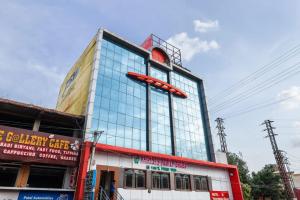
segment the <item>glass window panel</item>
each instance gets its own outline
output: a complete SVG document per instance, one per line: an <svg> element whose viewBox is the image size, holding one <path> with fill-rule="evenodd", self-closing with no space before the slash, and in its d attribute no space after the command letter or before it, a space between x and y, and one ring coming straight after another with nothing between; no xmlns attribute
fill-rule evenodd
<svg viewBox="0 0 300 200"><path fill-rule="evenodd" d="M176 141L177 155L184 156L195 159L208 160L206 146L204 138L205 138L202 119L201 114L201 105L200 103L198 86L197 82L176 72L172 71L171 74L171 84L183 90L187 93L188 97L187 98L183 98L173 95L173 102L174 124L174 128L177 136L181 139ZM200 140L201 136L204 140Z"/></svg>
<svg viewBox="0 0 300 200"><path fill-rule="evenodd" d="M134 52L129 51L125 48L103 38L102 43L100 63L96 88L95 106L93 115L94 119L92 122L92 130L104 130L106 134L100 142L108 144L145 150L146 126L141 120L146 120L146 84L139 81L134 81L126 75L129 70L136 71L140 73L145 73L146 67L144 58ZM133 138L133 128L134 126L136 131L134 133L137 137ZM139 60L139 65L135 66L136 59ZM106 135L109 135L106 140Z"/></svg>
<svg viewBox="0 0 300 200"><path fill-rule="evenodd" d="M150 100L151 108L151 121L152 135L152 151L162 153L168 154L172 154L171 137L171 129L166 129L163 127L170 127L170 117L169 96L168 92L159 89L151 86L151 102ZM150 67L150 75L155 78L159 79L163 81L167 81L167 72L161 70L153 67Z"/></svg>
<svg viewBox="0 0 300 200"><path fill-rule="evenodd" d="M201 177L201 181L200 190L203 190L208 191L208 181L207 177Z"/></svg>
<svg viewBox="0 0 300 200"><path fill-rule="evenodd" d="M125 170L125 187L131 188L134 187L134 175L133 170Z"/></svg>
<svg viewBox="0 0 300 200"><path fill-rule="evenodd" d="M181 183L182 179L181 181L181 176L178 174L177 173L175 177L176 189L181 189L182 187L182 181Z"/></svg>
<svg viewBox="0 0 300 200"><path fill-rule="evenodd" d="M152 188L155 189L160 189L160 174L158 173L152 173Z"/></svg>
<svg viewBox="0 0 300 200"><path fill-rule="evenodd" d="M190 179L189 175L184 175L183 178L183 190L189 190L190 188Z"/></svg>
<svg viewBox="0 0 300 200"><path fill-rule="evenodd" d="M161 189L169 189L170 187L170 185L169 174L161 174Z"/></svg>
<svg viewBox="0 0 300 200"><path fill-rule="evenodd" d="M136 175L135 180L136 184L136 188L145 188L146 184L145 171L140 170L136 170L135 177Z"/></svg>

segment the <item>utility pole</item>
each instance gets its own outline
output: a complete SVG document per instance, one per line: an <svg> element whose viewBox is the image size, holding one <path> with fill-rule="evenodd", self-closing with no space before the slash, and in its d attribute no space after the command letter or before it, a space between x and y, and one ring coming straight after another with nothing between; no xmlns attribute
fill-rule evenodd
<svg viewBox="0 0 300 200"><path fill-rule="evenodd" d="M221 151L225 153L228 153L228 150L226 140L226 135L224 131L225 129L224 124L224 120L222 118L218 118L215 120L217 123L217 124L216 128L218 129L218 133L217 133L219 136L220 141Z"/></svg>
<svg viewBox="0 0 300 200"><path fill-rule="evenodd" d="M90 159L89 164L89 170L91 170L92 163L94 158L96 145L97 144L100 137L104 131L94 131L93 137L93 141L92 146Z"/></svg>
<svg viewBox="0 0 300 200"><path fill-rule="evenodd" d="M291 174L289 170L289 166L287 165L288 161L288 160L283 153L283 151L279 150L275 136L278 134L275 134L273 130L276 128L272 126L272 123L275 122L270 120L266 120L261 124L266 126L266 129L263 130L268 132L268 135L265 137L269 137L277 165L277 166L287 194L287 197L289 200L294 198L295 197L293 189L293 180L291 176Z"/></svg>

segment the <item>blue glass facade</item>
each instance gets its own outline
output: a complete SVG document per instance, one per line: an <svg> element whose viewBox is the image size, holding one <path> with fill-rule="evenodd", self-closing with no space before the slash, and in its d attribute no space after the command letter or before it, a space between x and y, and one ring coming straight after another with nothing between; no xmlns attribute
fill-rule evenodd
<svg viewBox="0 0 300 200"><path fill-rule="evenodd" d="M200 160L207 160L208 158L199 97L199 90L197 82L182 75L176 72L167 72L152 66L147 66L147 62L145 58L138 54L110 41L103 39L101 44L100 61L96 88L91 131L97 130L104 131L99 142L105 144L142 150L147 150L147 142L150 142L149 147L150 151L166 154L171 154L175 150L175 155L192 158ZM146 83L131 78L126 75L129 71L142 74L146 74L163 81L168 82L168 75L172 84L187 93L188 97L184 98L172 95L173 106L171 106L170 94L166 91L157 88L152 86L148 87ZM173 150L172 135L173 130L176 137L173 140L175 146ZM173 128L171 117L173 112ZM147 89L149 95L147 98ZM146 112L149 107L149 113Z"/></svg>
<svg viewBox="0 0 300 200"><path fill-rule="evenodd" d="M102 40L101 55L96 88L96 92L92 124L92 130L100 130L105 132L100 139L101 143L142 150L146 150L146 84L142 82L133 80L127 77L126 74L129 71L133 71L142 74L146 74L146 67L144 58L126 49L106 40Z"/></svg>
<svg viewBox="0 0 300 200"><path fill-rule="evenodd" d="M176 135L176 155L180 156L203 160L208 160L206 148L206 144L200 105L198 83L176 72L171 72L171 82L174 86L179 88L186 92L188 97L184 99L179 97L173 96L173 102L174 124L174 128Z"/></svg>
<svg viewBox="0 0 300 200"><path fill-rule="evenodd" d="M161 153L166 154L172 154L171 132L170 119L170 115L169 96L168 92L151 86L150 105L151 103L151 125L152 147L152 151ZM163 81L168 82L168 77L167 73L161 70L151 67L150 70L150 76L159 79Z"/></svg>

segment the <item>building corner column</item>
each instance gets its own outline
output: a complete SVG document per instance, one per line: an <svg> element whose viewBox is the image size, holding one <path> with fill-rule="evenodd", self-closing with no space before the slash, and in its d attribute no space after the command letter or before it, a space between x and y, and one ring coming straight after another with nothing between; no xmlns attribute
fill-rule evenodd
<svg viewBox="0 0 300 200"><path fill-rule="evenodd" d="M229 175L233 197L234 200L244 200L241 186L238 170L238 169L236 166L233 168L228 169Z"/></svg>
<svg viewBox="0 0 300 200"><path fill-rule="evenodd" d="M82 200L84 196L84 190L85 180L87 173L89 161L91 147L92 143L90 142L84 142L81 148L81 152L79 168L78 173L76 190L74 199L77 200Z"/></svg>

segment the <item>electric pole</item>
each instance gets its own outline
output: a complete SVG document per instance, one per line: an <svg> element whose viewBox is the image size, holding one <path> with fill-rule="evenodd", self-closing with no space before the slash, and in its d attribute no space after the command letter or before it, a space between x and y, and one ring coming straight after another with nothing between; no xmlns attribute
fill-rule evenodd
<svg viewBox="0 0 300 200"><path fill-rule="evenodd" d="M273 122L275 122L270 120L266 120L261 124L266 126L266 129L263 130L268 132L268 135L265 137L269 137L271 144L273 152L277 165L278 170L284 185L287 195L287 197L289 200L294 198L293 184L293 180L291 176L291 172L289 171L288 160L283 153L283 151L279 150L275 136L278 134L275 134L273 130L275 129L272 125Z"/></svg>
<svg viewBox="0 0 300 200"><path fill-rule="evenodd" d="M96 145L97 144L99 139L101 135L104 131L94 131L93 137L93 141L92 146L90 159L89 164L89 170L91 170L91 168L94 157Z"/></svg>
<svg viewBox="0 0 300 200"><path fill-rule="evenodd" d="M224 131L225 129L224 124L224 120L221 118L217 118L215 121L217 122L217 126L215 127L219 130L218 131L217 135L219 135L221 150L222 152L227 153L228 153L228 150L226 140L226 135Z"/></svg>

